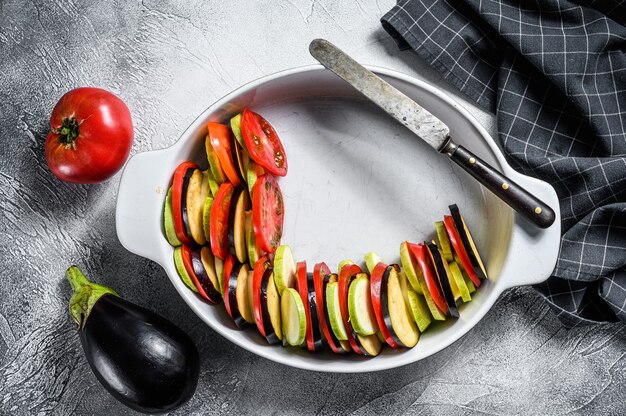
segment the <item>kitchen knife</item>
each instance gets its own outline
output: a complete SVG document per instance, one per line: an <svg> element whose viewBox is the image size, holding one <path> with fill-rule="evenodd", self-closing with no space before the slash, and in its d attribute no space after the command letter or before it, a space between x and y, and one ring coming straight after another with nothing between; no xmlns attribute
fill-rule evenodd
<svg viewBox="0 0 626 416"><path fill-rule="evenodd" d="M309 49L313 57L389 114L440 153L446 154L457 164L520 214L541 228L548 228L555 221L555 213L551 208L516 183L499 172L487 163L462 146L455 143L450 136L449 128L440 120L407 96L364 67L330 42L323 39L316 39L311 42Z"/></svg>

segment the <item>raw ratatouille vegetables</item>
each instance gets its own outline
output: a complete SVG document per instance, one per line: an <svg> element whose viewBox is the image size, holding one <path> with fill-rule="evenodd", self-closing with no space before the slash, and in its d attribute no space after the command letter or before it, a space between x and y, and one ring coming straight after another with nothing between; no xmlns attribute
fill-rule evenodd
<svg viewBox="0 0 626 416"><path fill-rule="evenodd" d="M229 126L212 122L208 123L205 143L208 168L203 171L192 161L183 162L176 170L164 206L164 229L167 240L174 248L174 263L182 281L208 303L218 304L223 301L227 312L238 328L256 327L269 344L276 343L318 351L326 346L339 355L350 352L366 356L377 356L385 344L392 348L411 348L417 344L420 336L433 322L460 317L459 305L472 300L472 295L487 277L487 272L458 206L450 205L450 215L435 223L436 240L419 243L402 242L399 252L400 264L387 264L374 252L364 255L366 269L348 260L341 262L334 273L326 263L320 262L311 267L304 261L297 262L289 246L281 244L284 214L284 203L277 176L286 176L288 168L286 152L275 130L264 118L248 109L231 119Z"/></svg>

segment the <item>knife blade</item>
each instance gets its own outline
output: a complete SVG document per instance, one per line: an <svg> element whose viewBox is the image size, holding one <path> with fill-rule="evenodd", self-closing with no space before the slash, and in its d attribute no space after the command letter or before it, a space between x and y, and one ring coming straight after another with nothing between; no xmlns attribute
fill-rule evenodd
<svg viewBox="0 0 626 416"><path fill-rule="evenodd" d="M409 97L360 64L336 46L324 39L315 39L310 43L309 50L312 56L411 131L422 140L439 152L445 154L472 176L524 217L541 228L547 228L554 223L556 216L551 208L519 185L501 173L467 149L452 140L448 126Z"/></svg>

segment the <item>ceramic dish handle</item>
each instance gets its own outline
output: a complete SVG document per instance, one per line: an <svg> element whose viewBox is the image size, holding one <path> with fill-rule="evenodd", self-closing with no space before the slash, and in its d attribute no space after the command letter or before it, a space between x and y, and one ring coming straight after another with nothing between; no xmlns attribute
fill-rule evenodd
<svg viewBox="0 0 626 416"><path fill-rule="evenodd" d="M126 249L141 256L148 258L159 263L163 256L163 251L167 244L163 231L162 210L167 192L170 172L164 162L165 153L161 150L137 154L130 159L124 169L118 193L116 212L116 229L119 240ZM155 219L161 219L158 223Z"/></svg>

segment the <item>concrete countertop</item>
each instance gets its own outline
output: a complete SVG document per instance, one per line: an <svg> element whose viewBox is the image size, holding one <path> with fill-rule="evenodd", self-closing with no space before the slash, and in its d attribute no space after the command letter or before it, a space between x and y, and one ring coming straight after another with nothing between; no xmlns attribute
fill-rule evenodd
<svg viewBox="0 0 626 416"><path fill-rule="evenodd" d="M393 0L293 0L277 2L231 1L142 2L59 0L50 2L5 0L0 2L0 198L0 414L133 414L104 391L89 369L67 310L70 289L63 277L65 269L75 262L100 282L114 288L128 300L150 308L174 321L192 335L203 357L199 387L193 399L175 414L434 414L501 414L626 413L623 391L626 386L626 332L620 323L564 330L547 306L531 288L512 289L504 294L490 313L466 336L442 352L412 365L379 373L348 375L306 372L270 362L234 346L204 325L179 298L160 266L124 251L115 234L114 208L120 175L101 185L79 186L60 183L47 169L43 149L51 109L62 94L78 86L100 86L117 94L130 106L136 127L132 154L170 146L190 122L213 101L246 82L283 69L314 63L308 52L308 41L319 36L329 39L364 63L395 69L438 85L465 105L490 132L494 132L494 118L457 94L431 69L410 52L400 52L379 25L379 18L394 5Z"/></svg>

